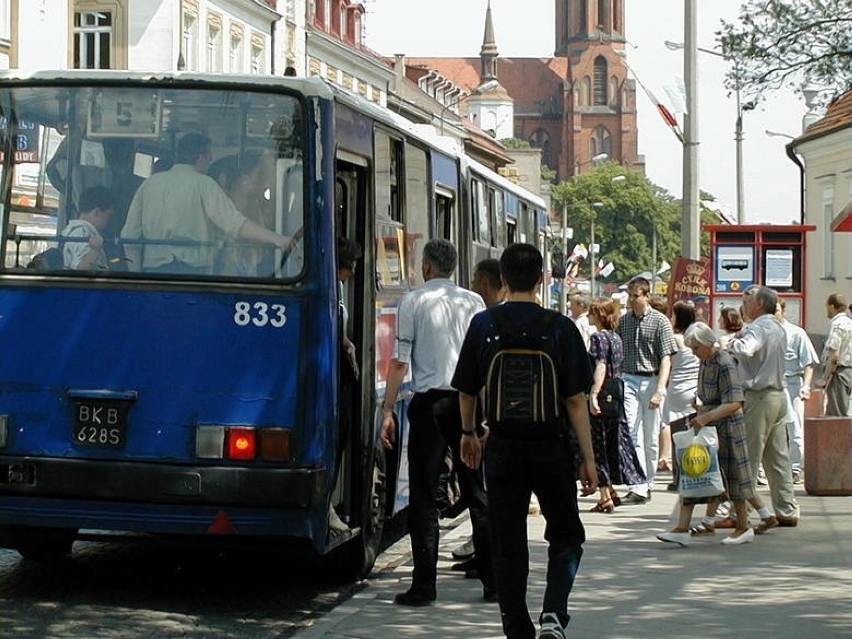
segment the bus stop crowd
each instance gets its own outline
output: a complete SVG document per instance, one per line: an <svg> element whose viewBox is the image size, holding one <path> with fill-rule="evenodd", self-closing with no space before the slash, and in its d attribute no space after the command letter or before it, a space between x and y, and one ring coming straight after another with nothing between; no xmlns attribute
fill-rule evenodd
<svg viewBox="0 0 852 639"><path fill-rule="evenodd" d="M541 308L537 292L543 280L541 253L529 244L511 245L498 260L485 260L475 267L471 293L452 280L458 257L449 241L432 240L423 249L424 286L405 295L398 310L393 369L383 402L382 444L394 447L398 422L394 410L401 381L410 368L414 395L408 411L410 429L408 455L411 477L410 530L414 567L410 589L396 596L399 606L428 606L437 599L438 486L444 453L450 449L464 504L470 506L474 538L452 554L462 561L454 567L482 580L484 600L498 603L505 635L511 639L563 639L570 619L567 603L580 563L585 537L576 494L600 494L592 512L607 514L624 505L639 507L652 501L656 473L673 473L668 490L678 490L680 470L671 434L714 425L718 434L718 464L725 483L719 494L701 498L681 497L677 525L656 537L674 546L688 547L695 537L714 535L718 529L731 529L722 544L742 545L775 528L796 528L802 516L793 488L804 478L804 406L815 388L824 390L822 413L849 417L852 384L852 311L845 296L836 292L825 301L830 328L820 357L805 330L786 319L784 302L772 288L753 284L743 291L740 309L724 308L716 331L698 318L694 304L678 301L670 308L652 295L649 280L638 276L629 282L626 310L609 298L593 298L578 292L570 296L571 318ZM542 332L543 350L553 357L563 411L558 428L548 430L533 420L522 424L491 420L489 369L506 336L504 315L531 333ZM547 578L537 633L526 604L529 553L525 520L535 497L547 522L545 538L549 545ZM705 504L705 515L695 524L691 512L697 503ZM558 315L548 329L541 329L540 315ZM770 499L764 503L756 488L768 484ZM750 521L749 505L758 519Z"/></svg>

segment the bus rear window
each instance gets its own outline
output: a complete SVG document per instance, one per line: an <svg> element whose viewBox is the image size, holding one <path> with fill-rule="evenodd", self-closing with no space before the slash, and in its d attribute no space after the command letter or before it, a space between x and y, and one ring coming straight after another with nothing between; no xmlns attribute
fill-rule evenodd
<svg viewBox="0 0 852 639"><path fill-rule="evenodd" d="M159 88L141 84L134 87L96 86L19 86L0 90L0 142L2 201L11 205L2 211L2 270L10 272L86 277L177 277L283 279L299 277L304 268L304 108L296 97L258 92L178 87Z"/></svg>

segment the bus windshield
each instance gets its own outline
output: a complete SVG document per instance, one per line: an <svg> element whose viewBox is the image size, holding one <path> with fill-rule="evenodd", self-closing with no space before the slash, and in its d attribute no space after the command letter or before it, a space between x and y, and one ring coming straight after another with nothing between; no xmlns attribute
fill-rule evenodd
<svg viewBox="0 0 852 639"><path fill-rule="evenodd" d="M296 96L239 90L227 85L205 88L146 85L131 87L111 85L13 86L0 91L0 228L3 272L81 278L125 277L294 279L302 274L304 262L304 105Z"/></svg>

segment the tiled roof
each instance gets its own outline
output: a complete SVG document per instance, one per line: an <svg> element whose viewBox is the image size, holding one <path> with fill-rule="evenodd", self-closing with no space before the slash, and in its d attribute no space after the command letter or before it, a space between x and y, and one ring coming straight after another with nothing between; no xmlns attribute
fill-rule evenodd
<svg viewBox="0 0 852 639"><path fill-rule="evenodd" d="M828 108L825 116L811 125L797 141L800 142L821 136L847 127L852 126L852 88L843 94L832 103Z"/></svg>
<svg viewBox="0 0 852 639"><path fill-rule="evenodd" d="M498 80L515 102L515 111L524 110L524 105L537 105L539 111L546 102L556 99L561 105L563 81L568 77L569 65L568 57L554 58L498 58ZM480 85L480 58L406 58L406 63L409 68L433 69L468 92Z"/></svg>

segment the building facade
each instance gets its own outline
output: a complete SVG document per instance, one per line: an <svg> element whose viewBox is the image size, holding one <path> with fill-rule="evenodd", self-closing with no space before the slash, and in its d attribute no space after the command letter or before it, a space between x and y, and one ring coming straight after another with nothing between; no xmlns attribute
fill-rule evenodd
<svg viewBox="0 0 852 639"><path fill-rule="evenodd" d="M852 200L852 89L838 98L828 109L825 116L810 125L803 134L790 144L790 149L804 159L804 224L814 224L817 228L808 238L807 250L808 296L806 301L809 333L825 336L829 327L825 312L825 301L831 293L841 293L852 299Z"/></svg>
<svg viewBox="0 0 852 639"><path fill-rule="evenodd" d="M516 58L499 56L489 6L487 10L484 41L478 58L408 58L407 73L424 91L447 103L458 100L458 95L469 95L493 78L499 82L496 88L467 100L469 112L476 116L481 129L494 130L497 136L505 135L505 96L512 100L512 137L523 139L542 151L542 163L557 171L558 178L564 180L590 166L592 158L603 154L633 169L644 170L644 160L638 153L635 82L627 77L627 68L623 63L626 53L624 0L556 0L555 53L552 58Z"/></svg>

